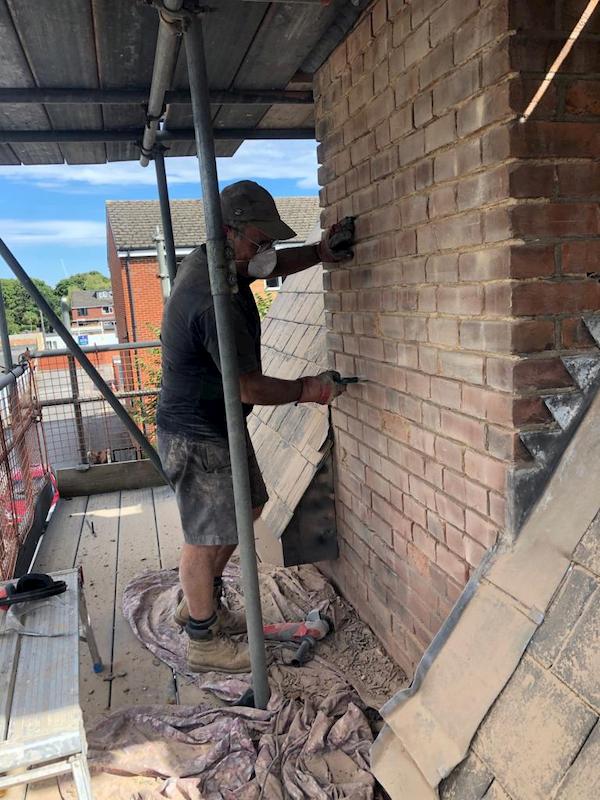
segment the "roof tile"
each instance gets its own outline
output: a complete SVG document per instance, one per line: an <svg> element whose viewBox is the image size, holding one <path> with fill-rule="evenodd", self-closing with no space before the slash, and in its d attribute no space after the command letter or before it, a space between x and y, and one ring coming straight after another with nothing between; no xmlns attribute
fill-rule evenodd
<svg viewBox="0 0 600 800"><path fill-rule="evenodd" d="M154 237L158 228L162 229L159 201L106 201L107 218L118 250L155 249ZM203 214L203 202L198 200L172 200L171 208L175 245L178 248L194 247L206 240L206 233ZM317 196L275 198L276 205L282 218L298 235L294 241L303 241L314 227L319 217L319 200Z"/></svg>

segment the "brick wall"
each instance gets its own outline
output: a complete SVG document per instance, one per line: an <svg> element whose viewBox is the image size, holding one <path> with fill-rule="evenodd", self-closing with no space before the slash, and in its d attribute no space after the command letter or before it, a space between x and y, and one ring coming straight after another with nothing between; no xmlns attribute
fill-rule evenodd
<svg viewBox="0 0 600 800"><path fill-rule="evenodd" d="M584 0L491 0L376 0L315 77L316 113L324 226L347 214L356 214L358 242L354 261L325 273L330 360L339 371L366 377L370 383L350 389L333 412L336 440L336 496L341 558L327 569L401 664L410 671L443 621L472 570L504 529L511 501L505 484L510 467L526 456L518 437L519 429L550 424L540 393L571 384L558 355L566 349L592 346L581 324L581 313L600 306L599 268L598 168L600 83L589 75L600 71L598 14L531 121L521 125L516 121L585 4Z"/></svg>

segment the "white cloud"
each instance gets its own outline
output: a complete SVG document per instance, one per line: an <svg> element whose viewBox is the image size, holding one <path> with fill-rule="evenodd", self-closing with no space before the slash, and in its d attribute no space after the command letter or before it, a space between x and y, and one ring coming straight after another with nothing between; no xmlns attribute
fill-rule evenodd
<svg viewBox="0 0 600 800"><path fill-rule="evenodd" d="M0 219L0 235L10 245L22 245L35 246L53 244L58 244L68 246L96 246L104 244L106 240L106 227L104 223L90 220L36 220Z"/></svg>
<svg viewBox="0 0 600 800"><path fill-rule="evenodd" d="M317 191L317 173L316 144L311 141L245 141L233 157L217 159L218 176L221 183L242 179L270 180L283 179L294 181L299 188L311 194ZM109 164L91 165L50 165L6 166L0 167L0 178L24 182L30 182L41 188L50 188L68 191L72 188L81 191L82 186L95 187L138 185L155 185L156 179L153 167L142 168L137 162L114 162ZM166 159L168 180L170 185L184 184L199 185L198 165L195 157L174 157Z"/></svg>

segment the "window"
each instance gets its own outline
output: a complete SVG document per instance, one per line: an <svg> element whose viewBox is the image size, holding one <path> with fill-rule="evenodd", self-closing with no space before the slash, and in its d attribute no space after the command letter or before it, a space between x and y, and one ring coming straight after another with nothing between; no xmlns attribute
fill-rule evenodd
<svg viewBox="0 0 600 800"><path fill-rule="evenodd" d="M102 313L107 314L113 313L113 307L111 306L103 306L102 309Z"/></svg>
<svg viewBox="0 0 600 800"><path fill-rule="evenodd" d="M265 280L265 289L269 291L278 291L281 287L283 283L282 277L276 277L274 278L269 278Z"/></svg>
<svg viewBox="0 0 600 800"><path fill-rule="evenodd" d="M88 316L88 308L80 308L79 309L75 309L77 312L79 317L80 316Z"/></svg>

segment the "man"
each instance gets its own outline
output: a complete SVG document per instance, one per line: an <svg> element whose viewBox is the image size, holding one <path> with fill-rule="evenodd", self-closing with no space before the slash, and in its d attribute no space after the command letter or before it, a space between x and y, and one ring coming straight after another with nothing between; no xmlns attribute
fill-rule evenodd
<svg viewBox="0 0 600 800"><path fill-rule="evenodd" d="M162 346L162 385L157 414L158 448L165 472L174 486L184 534L179 574L184 596L175 613L175 620L188 634L188 663L190 670L241 673L250 671L249 647L228 637L246 630L244 614L233 613L221 603L223 569L237 546L232 480L214 308L210 288L205 245L184 258L163 317L161 334ZM334 232L334 251L328 245L330 235L320 244L286 248L274 253L273 242L292 238L297 234L281 220L271 194L254 182L242 181L229 186L220 194L228 252L235 261L240 291L232 296L233 322L237 347L241 397L246 417L254 404L278 405L296 402L329 403L346 388L335 381L331 372L290 381L264 376L261 369L260 320L250 285L255 277L286 276L322 262L352 258L353 223ZM249 437L247 437L248 463L254 520L259 517L268 496Z"/></svg>

